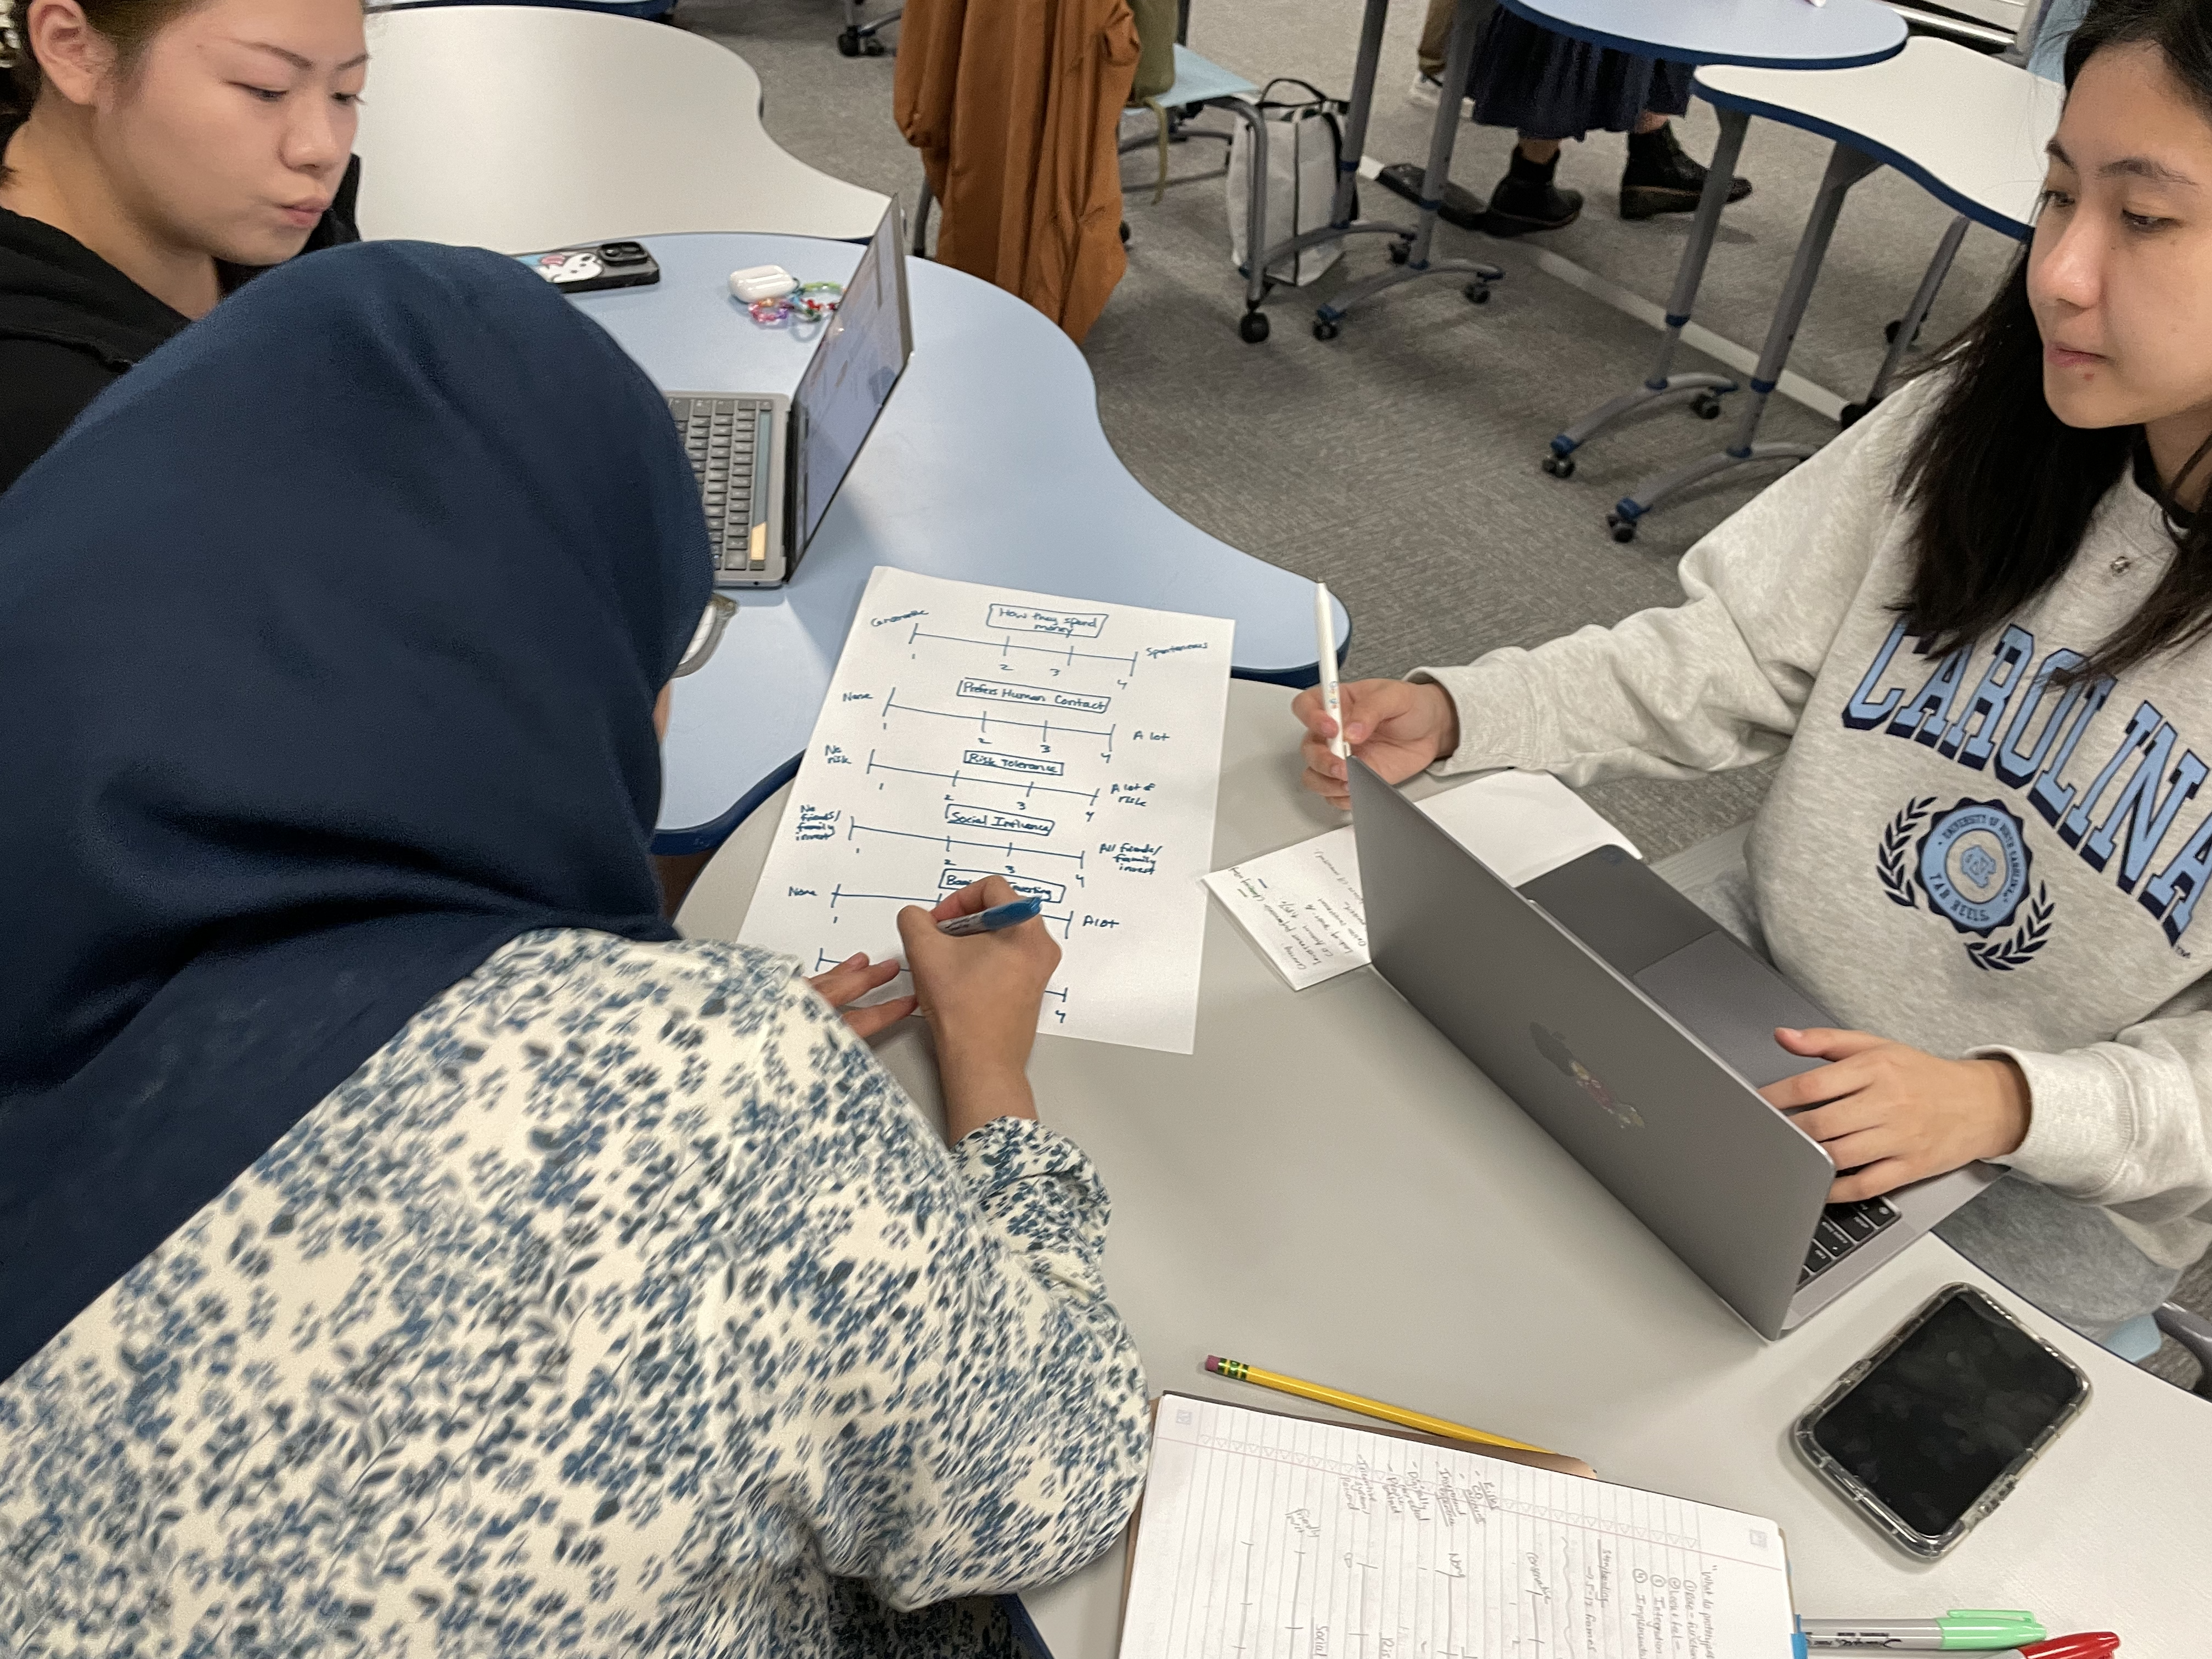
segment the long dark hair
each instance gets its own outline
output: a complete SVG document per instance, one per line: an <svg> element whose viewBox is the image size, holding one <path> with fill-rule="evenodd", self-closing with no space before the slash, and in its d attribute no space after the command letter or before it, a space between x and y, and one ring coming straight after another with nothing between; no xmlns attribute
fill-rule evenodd
<svg viewBox="0 0 2212 1659"><path fill-rule="evenodd" d="M2098 504L2129 467L2141 434L2136 426L2091 429L2066 427L2050 409L2042 389L2042 345L2027 293L2028 252L2023 247L2001 292L1975 323L1930 365L1951 370L1920 441L1905 463L1897 489L1915 515L1909 591L1898 605L1929 653L1944 653L1985 637L2058 580L2074 559ZM2184 514L2174 496L2212 449L2208 440L2162 494L2177 555L2143 605L2067 678L2113 677L2156 654L2212 635L2212 511ZM2147 44L2157 46L2175 81L2212 117L2212 7L2203 0L2096 0L2067 46L2063 79L2070 90L2088 58L2106 47Z"/></svg>

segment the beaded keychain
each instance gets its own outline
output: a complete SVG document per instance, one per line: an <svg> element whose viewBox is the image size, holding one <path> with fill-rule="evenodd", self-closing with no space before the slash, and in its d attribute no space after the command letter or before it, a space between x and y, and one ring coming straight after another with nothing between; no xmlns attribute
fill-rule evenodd
<svg viewBox="0 0 2212 1659"><path fill-rule="evenodd" d="M784 323L796 315L806 320L821 320L834 313L842 299L842 285L827 282L805 283L783 296L750 302L748 309L755 323L769 325Z"/></svg>

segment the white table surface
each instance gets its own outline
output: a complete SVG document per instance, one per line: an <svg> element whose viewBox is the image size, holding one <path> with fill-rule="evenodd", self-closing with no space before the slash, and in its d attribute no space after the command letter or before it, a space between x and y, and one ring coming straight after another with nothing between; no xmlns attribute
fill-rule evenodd
<svg viewBox="0 0 2212 1659"><path fill-rule="evenodd" d="M2060 1328L1929 1237L1778 1344L1763 1342L1369 969L1293 994L1215 906L1208 915L1196 1054L1185 1057L1042 1036L1030 1067L1042 1115L1091 1152L1115 1201L1106 1279L1141 1350L1150 1387L1322 1415L1320 1409L1205 1374L1203 1355L1221 1352L1585 1456L1604 1477L1770 1516L1786 1532L1799 1611L1814 1616L1932 1614L1956 1607L2032 1607L2052 1631L2117 1630L2124 1659L2200 1659L2212 1638L2212 1407ZM1799 1463L1786 1440L1793 1419L1939 1286L1978 1284L2069 1354L2093 1378L2092 1402L2005 1503L1941 1564L1918 1565L1880 1540ZM1335 826L1339 815L1298 791L1287 690L1232 684L1214 855L1217 867ZM1115 1652L1122 1550L1024 1600L1058 1659L1103 1659ZM735 938L781 808L779 795L708 866L679 919L687 934ZM939 1110L926 1035L909 1021L878 1042L878 1053L926 1110Z"/></svg>
<svg viewBox="0 0 2212 1659"><path fill-rule="evenodd" d="M793 580L782 588L731 591L739 608L707 665L676 682L656 851L676 854L712 848L758 800L786 781L805 744L870 572L880 563L963 580L1231 618L1237 625L1231 659L1237 673L1310 684L1317 667L1311 584L1200 532L1152 496L1119 461L1098 423L1094 382L1080 351L1040 312L988 283L930 261L908 260L915 355ZM604 325L664 390L790 392L813 348L812 331L758 326L726 290L731 270L772 262L807 280L842 281L861 255L856 245L783 237L696 235L646 239L664 271L658 286L579 295L574 303ZM1338 640L1349 641L1351 621L1338 605Z"/></svg>
<svg viewBox="0 0 2212 1659"><path fill-rule="evenodd" d="M2032 227L2045 174L2045 147L2056 129L2064 99L2060 85L1945 39L1919 36L1893 58L1864 67L1806 71L1711 65L1698 70L1693 85L1698 95L1717 105L1747 111L1847 143L1906 174L1959 212L2013 237L2024 237Z"/></svg>
<svg viewBox="0 0 2212 1659"><path fill-rule="evenodd" d="M712 40L654 21L554 6L461 4L384 12L368 20L369 72L355 149L363 161L358 219L364 235L483 246L512 253L620 236L699 231L758 231L863 240L873 232L887 198L807 167L776 145L761 125L761 82L743 58Z"/></svg>
<svg viewBox="0 0 2212 1659"><path fill-rule="evenodd" d="M1908 33L1901 17L1875 0L1499 0L1507 9L1559 33L1643 56L1698 63L1753 64L1784 69L1816 69L1873 62L1897 52Z"/></svg>

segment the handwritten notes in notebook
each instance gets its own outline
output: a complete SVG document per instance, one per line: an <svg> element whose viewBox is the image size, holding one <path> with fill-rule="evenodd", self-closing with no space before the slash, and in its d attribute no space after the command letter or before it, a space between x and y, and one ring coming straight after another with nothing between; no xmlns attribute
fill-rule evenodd
<svg viewBox="0 0 2212 1659"><path fill-rule="evenodd" d="M1168 1395L1160 1402L1123 1623L1120 1659L1785 1659L1795 1628L1782 1537L1772 1522L1726 1510L1360 1430Z"/></svg>
<svg viewBox="0 0 2212 1659"><path fill-rule="evenodd" d="M1206 899L1199 882L1210 860L1234 625L1229 621L973 585L879 567L865 591L740 936L744 942L797 955L811 975L861 950L878 958L902 952L895 917L905 905L933 906L951 891L994 873L1037 898L1064 956L1045 998L1040 1030L1188 1054L1194 1042Z"/></svg>
<svg viewBox="0 0 2212 1659"><path fill-rule="evenodd" d="M1354 832L1347 827L1206 876L1206 884L1294 991L1333 977L1369 961ZM1421 810L1516 886L1601 846L1618 845L1635 854L1633 843L1565 785L1547 774L1506 770L1431 796L1420 802Z"/></svg>

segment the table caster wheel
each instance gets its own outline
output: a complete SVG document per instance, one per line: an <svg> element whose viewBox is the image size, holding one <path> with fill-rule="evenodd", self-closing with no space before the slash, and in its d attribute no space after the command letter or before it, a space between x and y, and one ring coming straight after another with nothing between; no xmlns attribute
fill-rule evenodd
<svg viewBox="0 0 2212 1659"><path fill-rule="evenodd" d="M1701 392L1693 398L1690 406L1692 411L1698 419L1710 421L1718 418L1723 410L1718 397L1709 392Z"/></svg>
<svg viewBox="0 0 2212 1659"><path fill-rule="evenodd" d="M1267 341L1270 333L1270 322L1266 313L1257 311L1247 312L1240 319L1237 329L1241 338L1247 343L1256 343Z"/></svg>
<svg viewBox="0 0 2212 1659"><path fill-rule="evenodd" d="M1338 324L1334 321L1324 319L1316 321L1313 329L1313 334L1317 340L1327 341L1338 337L1340 331Z"/></svg>
<svg viewBox="0 0 2212 1659"><path fill-rule="evenodd" d="M1468 283L1462 290L1465 298L1470 302L1478 306L1488 303L1491 298L1491 291L1487 284L1478 281Z"/></svg>
<svg viewBox="0 0 2212 1659"><path fill-rule="evenodd" d="M1874 405L1871 402L1861 402L1844 404L1839 414L1839 427L1849 428L1870 411Z"/></svg>
<svg viewBox="0 0 2212 1659"><path fill-rule="evenodd" d="M1636 538L1637 528L1634 521L1620 518L1617 514L1608 513L1605 518L1612 539L1618 544L1630 544Z"/></svg>
<svg viewBox="0 0 2212 1659"><path fill-rule="evenodd" d="M849 27L840 32L836 38L836 47L841 55L848 58L859 57L860 51L860 39L857 28Z"/></svg>
<svg viewBox="0 0 2212 1659"><path fill-rule="evenodd" d="M1541 469L1547 475L1562 479L1570 478L1576 473L1577 464L1572 457L1547 454L1540 462Z"/></svg>
<svg viewBox="0 0 2212 1659"><path fill-rule="evenodd" d="M863 55L873 58L884 56L886 49L880 37L872 34L862 38L861 51Z"/></svg>
<svg viewBox="0 0 2212 1659"><path fill-rule="evenodd" d="M1401 265L1407 263L1410 256L1410 245L1401 241L1391 243L1388 250L1389 257L1392 264Z"/></svg>

